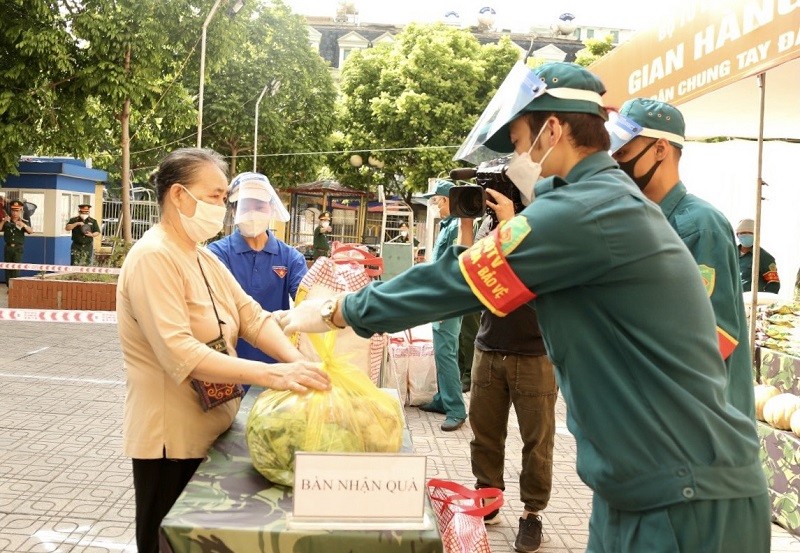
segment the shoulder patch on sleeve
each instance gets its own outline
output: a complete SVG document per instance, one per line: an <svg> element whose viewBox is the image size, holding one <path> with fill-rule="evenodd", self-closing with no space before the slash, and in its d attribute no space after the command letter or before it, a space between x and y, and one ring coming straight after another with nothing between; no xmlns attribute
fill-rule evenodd
<svg viewBox="0 0 800 553"><path fill-rule="evenodd" d="M715 286L715 268L702 264L698 266L703 282L705 288L708 296L712 297Z"/></svg>

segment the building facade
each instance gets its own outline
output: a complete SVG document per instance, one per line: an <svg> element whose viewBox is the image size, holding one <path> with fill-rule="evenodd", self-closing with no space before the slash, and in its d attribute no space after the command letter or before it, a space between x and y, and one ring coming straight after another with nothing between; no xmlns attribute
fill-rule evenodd
<svg viewBox="0 0 800 553"><path fill-rule="evenodd" d="M533 28L530 33L512 33L508 31L484 31L476 27L470 28L481 44L496 43L504 36L508 36L523 57L531 48L531 57L551 62L556 61L574 62L577 53L584 48L583 41L592 38L602 39L609 34L612 36L612 44L616 45L625 40L633 33L629 30L582 26L576 26L572 32L568 34L553 28ZM354 51L369 48L384 42L393 42L396 35L402 31L402 26L382 24L368 24L351 21L337 21L329 17L312 17L307 17L309 45L337 72L349 55Z"/></svg>

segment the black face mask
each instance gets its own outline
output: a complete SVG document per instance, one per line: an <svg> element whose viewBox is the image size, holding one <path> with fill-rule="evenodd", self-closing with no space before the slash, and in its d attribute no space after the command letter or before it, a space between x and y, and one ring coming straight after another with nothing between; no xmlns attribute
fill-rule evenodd
<svg viewBox="0 0 800 553"><path fill-rule="evenodd" d="M634 168L637 162L657 141L653 141L638 154L626 162L618 161L617 162L620 167L634 182L642 191L649 183L663 160L657 161L647 173L638 177L634 175Z"/></svg>

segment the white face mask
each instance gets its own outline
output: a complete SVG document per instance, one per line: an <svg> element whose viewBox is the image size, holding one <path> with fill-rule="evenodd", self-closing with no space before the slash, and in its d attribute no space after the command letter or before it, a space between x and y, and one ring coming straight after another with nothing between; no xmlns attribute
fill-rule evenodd
<svg viewBox="0 0 800 553"><path fill-rule="evenodd" d="M237 225L240 233L246 237L255 237L265 233L269 225L269 219L259 219L257 220L240 221Z"/></svg>
<svg viewBox="0 0 800 553"><path fill-rule="evenodd" d="M428 211L434 219L442 218L441 217L441 211L439 206L438 203L433 203L428 206Z"/></svg>
<svg viewBox="0 0 800 553"><path fill-rule="evenodd" d="M82 220L86 220L88 218L88 214L79 214L79 218Z"/></svg>
<svg viewBox="0 0 800 553"><path fill-rule="evenodd" d="M407 237L408 235L408 231L400 231L400 235L403 237Z"/></svg>
<svg viewBox="0 0 800 553"><path fill-rule="evenodd" d="M321 223L321 227L324 228L328 228L330 225L331 224L327 221L322 221Z"/></svg>
<svg viewBox="0 0 800 553"><path fill-rule="evenodd" d="M519 190L521 194L522 203L527 206L534 200L534 189L536 182L540 179L542 168L541 164L545 161L549 154L553 150L554 146L547 150L540 162L535 162L531 160L530 153L546 127L546 122L540 130L528 151L521 154L515 153L506 168L505 173Z"/></svg>
<svg viewBox="0 0 800 553"><path fill-rule="evenodd" d="M203 242L213 237L221 231L223 227L226 210L225 205L216 205L199 200L184 186L179 184L196 202L196 206L194 216L188 217L178 210L182 225L189 238L195 242Z"/></svg>

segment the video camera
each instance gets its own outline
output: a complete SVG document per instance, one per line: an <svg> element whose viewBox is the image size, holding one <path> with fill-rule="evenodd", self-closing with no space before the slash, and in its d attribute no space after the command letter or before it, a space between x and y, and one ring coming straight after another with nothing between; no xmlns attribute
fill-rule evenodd
<svg viewBox="0 0 800 553"><path fill-rule="evenodd" d="M477 168L462 168L450 170L450 178L454 180L468 180L475 179L476 185L465 185L453 187L450 191L449 196L451 213L456 217L474 218L482 216L485 212L493 220L493 228L499 224L495 211L486 206L486 189L493 189L510 199L514 205L514 212L518 214L524 207L519 190L506 175L506 169L510 156L500 158L481 163Z"/></svg>

